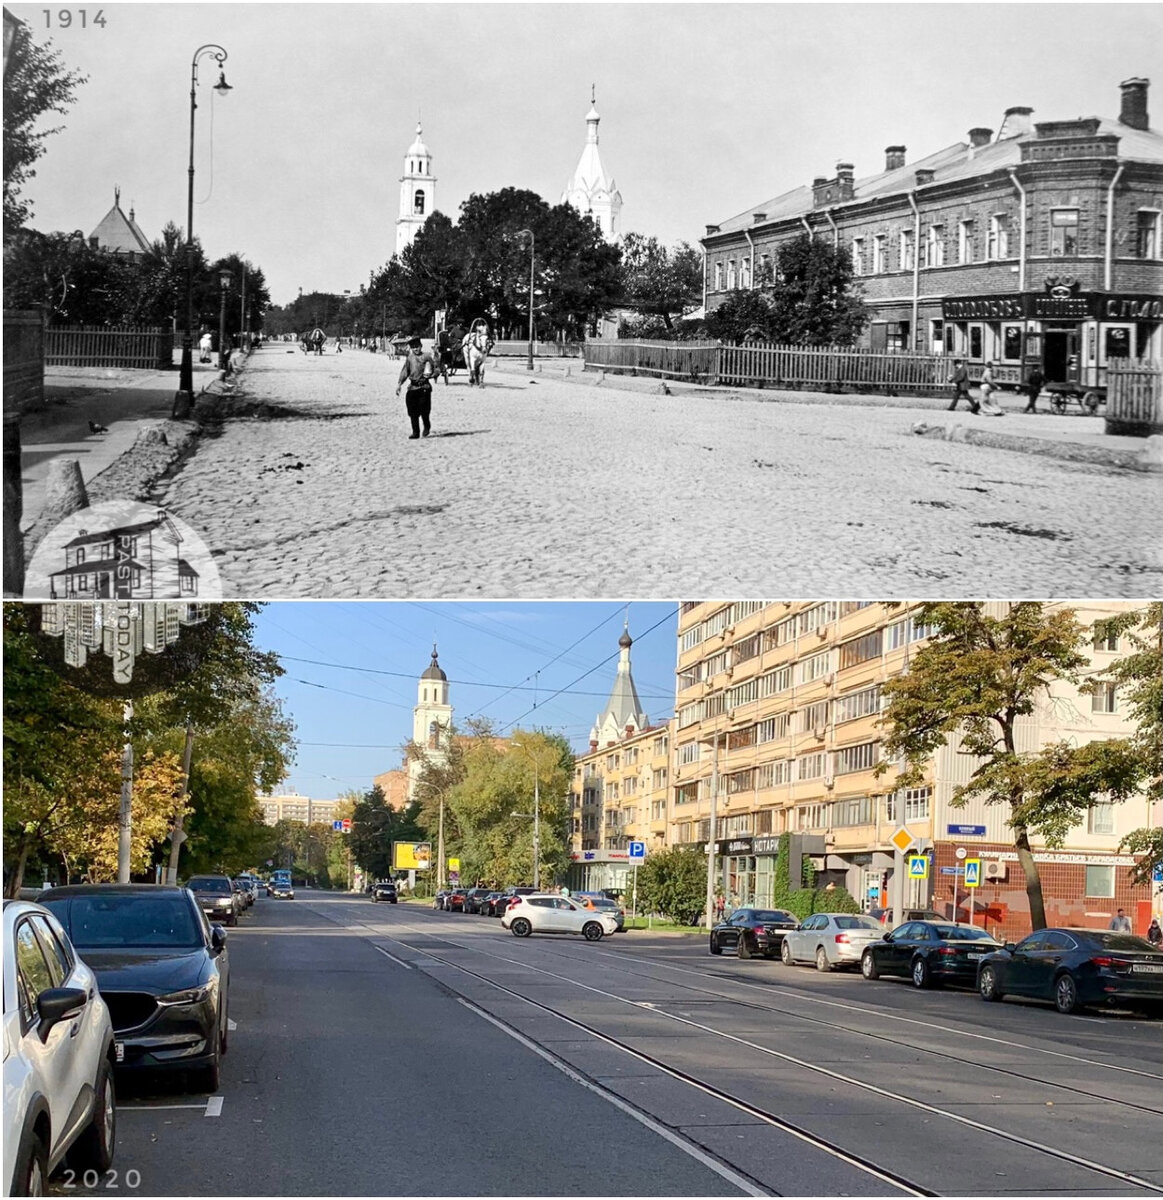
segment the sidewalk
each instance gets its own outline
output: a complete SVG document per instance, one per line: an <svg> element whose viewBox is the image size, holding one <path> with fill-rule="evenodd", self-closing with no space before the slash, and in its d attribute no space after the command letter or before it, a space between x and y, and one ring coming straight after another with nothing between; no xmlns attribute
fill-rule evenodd
<svg viewBox="0 0 1163 1200"><path fill-rule="evenodd" d="M867 393L835 393L765 389L739 389L671 382L649 377L583 370L580 359L535 360L535 372L575 386L609 388L646 394L715 395L738 402L827 406L831 408L860 407L893 408L930 414L912 424L912 432L918 436L992 447L1065 460L1111 466L1129 470L1163 472L1163 435L1150 438L1106 434L1103 417L1072 411L1059 415L1049 410L1047 395L1041 396L1036 414L1023 413L1027 398L1005 392L997 398L1005 418L975 415L963 408L949 412L947 398ZM498 359L490 367L501 372L529 375L524 360Z"/></svg>

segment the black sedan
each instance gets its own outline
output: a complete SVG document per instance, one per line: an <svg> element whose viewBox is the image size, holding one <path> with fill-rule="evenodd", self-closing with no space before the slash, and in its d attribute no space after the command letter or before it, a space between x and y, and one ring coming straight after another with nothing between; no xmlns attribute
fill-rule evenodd
<svg viewBox="0 0 1163 1200"><path fill-rule="evenodd" d="M40 900L61 922L87 964L92 968L111 1015L119 1070L195 1070L205 1091L218 1090L221 1058L227 1049L229 968L225 928L209 925L192 894L184 888L142 884L99 884L57 887L42 894Z"/></svg>
<svg viewBox="0 0 1163 1200"><path fill-rule="evenodd" d="M792 913L782 910L772 910L753 908L736 909L725 921L716 925L710 932L709 952L717 956L725 950L733 950L739 958L748 958L755 954L772 959L779 955L785 931L797 929L799 921Z"/></svg>
<svg viewBox="0 0 1163 1200"><path fill-rule="evenodd" d="M396 883L390 882L379 882L374 885L371 892L371 898L373 902L386 901L394 904L398 902L398 895Z"/></svg>
<svg viewBox="0 0 1163 1200"><path fill-rule="evenodd" d="M1008 943L978 963L977 986L982 999L995 1002L1008 995L1053 1001L1059 1012L1072 1013L1088 1005L1113 1005L1163 1011L1163 950L1132 933L1074 928L1049 928L1036 931L1017 944Z"/></svg>
<svg viewBox="0 0 1163 1200"><path fill-rule="evenodd" d="M882 975L900 975L909 977L917 988L925 988L935 984L956 983L973 986L976 980L978 963L988 954L1000 948L1001 944L980 927L946 921L913 920L905 923L866 946L861 955L861 970L865 979L875 980Z"/></svg>
<svg viewBox="0 0 1163 1200"><path fill-rule="evenodd" d="M467 913L480 913L482 910L481 905L495 889L484 887L475 887L467 891L462 910Z"/></svg>

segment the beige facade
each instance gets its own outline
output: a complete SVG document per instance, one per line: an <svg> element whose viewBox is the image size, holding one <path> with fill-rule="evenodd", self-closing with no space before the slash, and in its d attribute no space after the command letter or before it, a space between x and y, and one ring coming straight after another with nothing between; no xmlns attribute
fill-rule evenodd
<svg viewBox="0 0 1163 1200"><path fill-rule="evenodd" d="M723 890L741 902L771 903L774 863L781 833L807 834L821 881L845 886L867 909L885 903L898 858L889 837L903 825L914 840L912 850L930 855L928 878L907 880L906 904L962 911L966 893L952 894L957 847L981 859L986 877L975 898L1007 934L1028 923L1024 887L1002 808L976 803L956 810L949 806L954 787L967 780L976 763L950 744L933 757L924 783L904 791L895 787L893 770L879 777L881 685L903 671L928 632L918 623L916 602L749 602L685 603L680 614L678 676L666 844L701 846L711 838L712 780L716 781L714 837L721 860ZM1147 896L1126 883L1126 862L1116 853L1120 838L1132 829L1157 820L1144 803L1096 809L1060 850L1046 857L1048 880L1065 864L1074 872L1061 880L1061 896L1047 891L1048 910L1077 923L1097 923L1120 903L1129 910ZM1126 735L1131 727L1117 700L1084 695L1071 685L1057 685L1019 730L1024 751L1058 740L1093 740ZM1084 626L1133 605L1074 605ZM1127 647L1093 648L1093 670L1102 668Z"/></svg>
<svg viewBox="0 0 1163 1200"><path fill-rule="evenodd" d="M263 812L265 822L272 826L282 819L306 824L330 823L335 819L337 810L342 801L338 799L319 800L293 793L258 797L258 802Z"/></svg>

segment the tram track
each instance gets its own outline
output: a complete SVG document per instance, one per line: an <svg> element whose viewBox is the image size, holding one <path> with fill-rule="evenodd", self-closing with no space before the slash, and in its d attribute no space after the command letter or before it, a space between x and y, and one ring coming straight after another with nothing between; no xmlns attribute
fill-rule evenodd
<svg viewBox="0 0 1163 1200"><path fill-rule="evenodd" d="M483 949L475 939L468 945L442 929L438 938L448 946L523 969L617 1003L644 1010L707 1036L712 1036L845 1087L855 1089L919 1113L949 1121L1054 1160L1152 1194L1163 1194L1163 1184L1020 1134L787 1053L662 1008L652 1002L632 1000L605 989L507 955ZM580 1018L508 986L430 946L419 946L396 934L363 923L370 935L392 942L476 980L543 1013L552 1016L585 1034L749 1115L916 1195L935 1195L940 1193L857 1152L835 1146L805 1127L689 1071L665 1061ZM970 1067L989 1070L1095 1100L1094 1091L1029 1076L908 1043L909 1048ZM763 1012L807 1020L802 1013L789 1012L776 1006L734 999L706 986L695 986L684 981L684 986L709 997ZM814 1025L872 1038L898 1047L907 1044L886 1035L869 1033L818 1018L809 1018ZM1101 1103L1117 1105L1132 1112L1162 1115L1158 1108L1101 1096ZM1076 1063L1104 1067L1110 1064L1054 1052ZM658 983L657 977L631 968L629 974ZM575 955L549 950L552 955L577 963ZM626 954L605 952L626 968ZM700 972L654 963L650 964L699 976ZM429 931L411 927L406 933L425 938ZM1163 1078L1152 1073L1125 1068L1150 1079ZM864 1016L884 1015L874 1010L858 1009Z"/></svg>

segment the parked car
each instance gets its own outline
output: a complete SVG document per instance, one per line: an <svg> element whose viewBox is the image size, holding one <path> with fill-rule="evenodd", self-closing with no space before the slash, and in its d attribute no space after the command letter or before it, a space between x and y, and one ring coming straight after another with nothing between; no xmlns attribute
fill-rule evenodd
<svg viewBox="0 0 1163 1200"><path fill-rule="evenodd" d="M59 887L44 895L42 901L59 920L95 974L112 1019L119 1070L185 1070L195 1074L203 1089L213 1092L219 1088L221 1060L228 1042L229 970L225 928L210 924L192 893L186 888L146 884L100 884Z"/></svg>
<svg viewBox="0 0 1163 1200"><path fill-rule="evenodd" d="M244 909L248 908L254 903L255 895L251 892L248 881L240 877L236 877L231 882L238 893Z"/></svg>
<svg viewBox="0 0 1163 1200"><path fill-rule="evenodd" d="M908 908L903 910L901 923L908 921L941 921L950 919L943 916L934 910L925 908ZM877 907L871 909L868 915L884 924L893 924L893 909L889 907Z"/></svg>
<svg viewBox="0 0 1163 1200"><path fill-rule="evenodd" d="M436 892L433 901L433 907L438 910L443 910L445 907L446 900L449 893L447 889L441 889Z"/></svg>
<svg viewBox="0 0 1163 1200"><path fill-rule="evenodd" d="M398 902L398 895L396 883L389 881L383 881L375 884L372 889L371 898L373 902L386 901L395 904Z"/></svg>
<svg viewBox="0 0 1163 1200"><path fill-rule="evenodd" d="M500 917L509 903L509 899L504 892L493 891L483 898L477 910L482 914L491 917Z"/></svg>
<svg viewBox="0 0 1163 1200"><path fill-rule="evenodd" d="M593 910L611 913L616 919L618 932L624 931L625 923L625 913L623 908L619 903L600 892L585 892L581 893L574 893L571 897L584 907Z"/></svg>
<svg viewBox="0 0 1163 1200"><path fill-rule="evenodd" d="M976 981L978 962L1002 944L980 927L945 921L908 921L865 947L860 960L862 974L866 979L875 980L881 975L901 975L909 977L917 988L949 982L973 986Z"/></svg>
<svg viewBox="0 0 1163 1200"><path fill-rule="evenodd" d="M534 933L581 933L587 940L596 941L617 931L617 920L607 912L590 910L564 896L548 894L523 895L503 913L500 923L517 937L527 937Z"/></svg>
<svg viewBox="0 0 1163 1200"><path fill-rule="evenodd" d="M481 904L492 893L494 889L486 887L474 887L466 892L463 909L467 913L479 913Z"/></svg>
<svg viewBox="0 0 1163 1200"><path fill-rule="evenodd" d="M78 955L62 925L42 906L26 901L6 900L3 905L3 1169L6 1196L45 1195L50 1174L66 1159L77 1172L94 1171L103 1176L114 1158L116 1114L114 1034L109 1009L98 989L94 971Z"/></svg>
<svg viewBox="0 0 1163 1200"><path fill-rule="evenodd" d="M465 889L456 888L449 891L445 898L444 910L449 912L458 911L463 912L467 893Z"/></svg>
<svg viewBox="0 0 1163 1200"><path fill-rule="evenodd" d="M1017 944L1009 943L984 957L977 965L977 988L983 1000L996 1001L1010 995L1053 1001L1059 1012L1072 1013L1089 1005L1120 1005L1158 1010L1163 1008L1163 949L1132 933L1076 928L1049 928L1036 931Z"/></svg>
<svg viewBox="0 0 1163 1200"><path fill-rule="evenodd" d="M842 913L817 913L806 918L796 929L785 932L781 947L781 960L788 965L798 962L814 962L818 970L826 972L841 966L858 966L865 945L882 938L883 928L879 922L867 915Z"/></svg>
<svg viewBox="0 0 1163 1200"><path fill-rule="evenodd" d="M791 912L747 907L735 910L731 916L713 927L709 936L710 954L721 955L725 949L735 952L739 958L748 958L755 954L772 959L779 954L786 932L798 928L798 920Z"/></svg>
<svg viewBox="0 0 1163 1200"><path fill-rule="evenodd" d="M238 891L230 878L223 875L201 875L191 877L185 885L194 895L202 909L210 920L223 922L227 925L235 925L241 912L241 902Z"/></svg>

